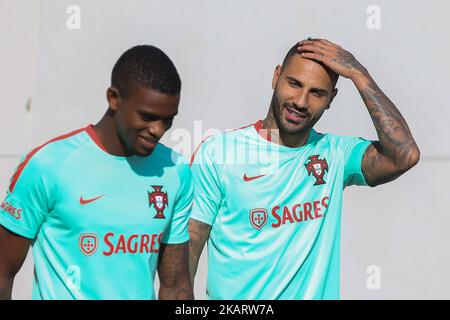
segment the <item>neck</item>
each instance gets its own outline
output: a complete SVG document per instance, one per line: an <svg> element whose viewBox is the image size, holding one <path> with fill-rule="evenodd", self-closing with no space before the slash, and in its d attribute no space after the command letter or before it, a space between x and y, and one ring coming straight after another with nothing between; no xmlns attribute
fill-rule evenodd
<svg viewBox="0 0 450 320"><path fill-rule="evenodd" d="M274 117L272 107L270 107L268 113L266 117L263 121L263 129L270 130L271 141L280 145L289 147L293 148L300 147L306 144L311 130L304 131L297 133L289 133L279 128L278 124Z"/></svg>
<svg viewBox="0 0 450 320"><path fill-rule="evenodd" d="M108 110L98 123L94 126L94 130L98 137L102 145L107 153L117 156L130 156L134 154L125 144L119 135L117 128L110 110Z"/></svg>

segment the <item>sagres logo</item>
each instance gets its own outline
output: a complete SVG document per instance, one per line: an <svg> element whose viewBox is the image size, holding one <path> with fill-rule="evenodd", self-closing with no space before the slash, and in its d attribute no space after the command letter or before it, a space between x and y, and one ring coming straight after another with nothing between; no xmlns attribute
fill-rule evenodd
<svg viewBox="0 0 450 320"><path fill-rule="evenodd" d="M264 208L255 208L257 209L252 209L250 212L250 220L251 224L255 229L260 230L267 222L268 218L268 214L266 209Z"/></svg>
<svg viewBox="0 0 450 320"><path fill-rule="evenodd" d="M81 251L84 255L89 256L93 254L97 251L98 245L98 237L96 234L90 233L85 233L80 235L79 242L79 247Z"/></svg>
<svg viewBox="0 0 450 320"><path fill-rule="evenodd" d="M163 187L164 186L153 186L151 187L155 190L152 193L148 192L149 202L150 207L153 205L157 212L154 218L159 219L165 219L164 212L165 209L168 204L168 197L166 192L161 191Z"/></svg>
<svg viewBox="0 0 450 320"><path fill-rule="evenodd" d="M315 181L314 185L321 185L326 183L324 180L324 176L326 171L328 171L328 164L325 158L323 160L319 159L319 155L313 155L308 158L309 162L305 163L305 166L308 172L308 176L312 174L316 179L316 183Z"/></svg>
<svg viewBox="0 0 450 320"><path fill-rule="evenodd" d="M79 248L84 255L89 256L97 252L99 247L102 248L101 254L106 257L118 254L139 254L158 253L163 233L145 234L117 234L113 232L107 232L106 234L100 235L92 233L81 233L79 239Z"/></svg>
<svg viewBox="0 0 450 320"><path fill-rule="evenodd" d="M17 208L13 206L13 205L6 201L3 201L1 205L1 209L2 209L6 212L12 216L16 219L20 219L23 211L21 208Z"/></svg>

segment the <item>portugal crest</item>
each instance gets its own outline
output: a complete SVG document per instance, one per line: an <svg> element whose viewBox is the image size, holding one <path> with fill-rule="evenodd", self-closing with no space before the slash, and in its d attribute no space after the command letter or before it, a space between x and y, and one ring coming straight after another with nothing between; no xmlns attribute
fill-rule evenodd
<svg viewBox="0 0 450 320"><path fill-rule="evenodd" d="M319 155L313 155L308 158L309 162L305 163L305 166L309 175L313 175L316 179L316 181L313 185L319 185L327 183L324 180L325 171L328 171L328 164L325 158L323 160L319 159Z"/></svg>
<svg viewBox="0 0 450 320"><path fill-rule="evenodd" d="M152 192L148 192L149 201L149 205L151 208L152 204L157 213L154 217L156 219L165 219L164 212L165 209L168 204L168 197L166 192L161 191L161 190L163 186L153 186L151 187L155 190Z"/></svg>
<svg viewBox="0 0 450 320"><path fill-rule="evenodd" d="M262 208L258 208L256 209L252 209L250 212L250 220L251 224L255 229L260 230L267 222L268 218L268 214L266 209Z"/></svg>
<svg viewBox="0 0 450 320"><path fill-rule="evenodd" d="M96 234L90 233L83 233L85 234L80 234L79 243L79 247L81 251L84 255L89 256L93 254L97 251L98 243L98 237Z"/></svg>

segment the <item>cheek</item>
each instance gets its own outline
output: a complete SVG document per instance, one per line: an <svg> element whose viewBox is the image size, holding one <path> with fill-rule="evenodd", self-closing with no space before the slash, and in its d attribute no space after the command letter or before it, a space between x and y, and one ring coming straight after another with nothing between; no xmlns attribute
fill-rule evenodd
<svg viewBox="0 0 450 320"><path fill-rule="evenodd" d="M123 141L125 141L128 146L135 140L136 134L136 122L137 120L132 114L127 112L123 112L122 110L118 110L115 115L115 120L117 129L120 136Z"/></svg>
<svg viewBox="0 0 450 320"><path fill-rule="evenodd" d="M288 104L291 103L297 103L304 98L306 98L306 103L309 105L312 99L309 95L306 95L306 97L303 97L304 93L302 88L292 88L292 87L288 85L280 89L279 94L279 101L281 106L286 103Z"/></svg>
<svg viewBox="0 0 450 320"><path fill-rule="evenodd" d="M125 112L120 116L122 116L123 126L126 131L130 134L131 134L136 131L138 131L145 127L145 121L143 121L141 117L138 113L134 112Z"/></svg>
<svg viewBox="0 0 450 320"><path fill-rule="evenodd" d="M293 95L292 88L288 87L290 86L282 85L281 85L277 88L276 93L277 95L279 100L281 101L289 99Z"/></svg>
<svg viewBox="0 0 450 320"><path fill-rule="evenodd" d="M319 110L324 109L328 106L329 102L329 101L328 97L318 97L311 94L309 98L309 103L311 107L314 107L314 109L318 109Z"/></svg>
<svg viewBox="0 0 450 320"><path fill-rule="evenodd" d="M321 101L317 104L319 105L314 106L310 105L310 109L312 112L313 117L318 119L319 118L321 117L326 110L327 104L324 105L323 101Z"/></svg>
<svg viewBox="0 0 450 320"><path fill-rule="evenodd" d="M279 88L279 89L275 91L275 95L277 102L278 106L281 108L282 105L287 102L291 100L292 100L292 93L289 89L283 88Z"/></svg>

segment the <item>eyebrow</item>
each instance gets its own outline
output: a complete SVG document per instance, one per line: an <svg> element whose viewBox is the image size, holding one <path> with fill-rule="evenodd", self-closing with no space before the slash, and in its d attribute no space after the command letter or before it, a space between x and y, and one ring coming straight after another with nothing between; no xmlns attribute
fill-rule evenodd
<svg viewBox="0 0 450 320"><path fill-rule="evenodd" d="M315 87L313 87L312 90L314 90L321 94L326 95L328 95L328 91L326 89ZM297 79L290 76L286 76L286 78L290 81L294 82L296 84L303 86L302 82Z"/></svg>

